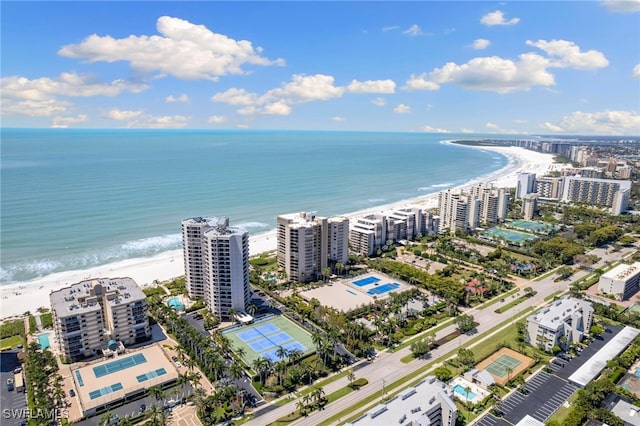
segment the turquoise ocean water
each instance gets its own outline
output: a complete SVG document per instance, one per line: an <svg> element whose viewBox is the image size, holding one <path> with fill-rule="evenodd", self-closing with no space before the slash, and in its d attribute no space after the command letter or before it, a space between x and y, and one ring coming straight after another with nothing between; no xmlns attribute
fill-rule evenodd
<svg viewBox="0 0 640 426"><path fill-rule="evenodd" d="M342 214L436 192L493 172L507 165L507 158L495 153L442 143L443 139L471 139L475 135L442 135L419 133L320 132L310 131L108 130L49 129L1 129L1 160L0 283L6 284L26 281L53 273L99 266L127 259L149 256L181 248L180 221L193 216L228 216L232 224L244 226L253 235L274 229L276 215L298 211L316 211L321 215Z"/></svg>

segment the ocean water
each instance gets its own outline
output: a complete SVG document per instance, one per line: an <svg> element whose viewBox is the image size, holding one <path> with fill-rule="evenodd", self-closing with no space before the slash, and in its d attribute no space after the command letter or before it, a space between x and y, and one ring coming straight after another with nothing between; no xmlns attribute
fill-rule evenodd
<svg viewBox="0 0 640 426"><path fill-rule="evenodd" d="M0 284L26 281L53 273L99 266L127 259L150 256L181 248L180 223L182 219L195 216L229 216L231 224L244 226L253 235L274 229L276 215L298 211L316 211L321 215L342 214L436 192L494 172L507 164L507 158L496 153L443 143L443 135L415 133L276 131L14 129L1 129L1 159ZM446 139L471 138L475 135L446 135Z"/></svg>

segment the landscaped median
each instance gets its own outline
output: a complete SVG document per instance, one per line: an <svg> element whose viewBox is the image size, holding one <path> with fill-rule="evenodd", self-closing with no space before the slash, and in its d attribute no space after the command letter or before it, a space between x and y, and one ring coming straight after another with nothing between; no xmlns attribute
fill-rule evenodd
<svg viewBox="0 0 640 426"><path fill-rule="evenodd" d="M455 349L424 365L402 378L385 386L385 390L388 392L408 383L409 384L401 389L418 384L424 377L423 375L438 365L455 355L458 349ZM319 426L328 426L344 417L347 422L352 421L360 417L366 413L366 409L361 409L380 398L380 394L374 393L363 399L352 406L334 415L317 425ZM461 347L468 348L481 341L489 337L489 335L514 322L523 318L530 313L534 308L528 307L521 312L517 317L513 317L502 322L486 332L472 339ZM387 395L389 400L396 394L400 392L400 388L395 393Z"/></svg>

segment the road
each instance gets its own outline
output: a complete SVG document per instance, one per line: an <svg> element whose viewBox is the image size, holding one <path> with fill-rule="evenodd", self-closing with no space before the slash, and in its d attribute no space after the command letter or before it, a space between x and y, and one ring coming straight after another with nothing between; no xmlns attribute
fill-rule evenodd
<svg viewBox="0 0 640 426"><path fill-rule="evenodd" d="M520 287L530 286L537 292L533 297L529 298L501 314L495 314L495 309L507 304L512 300L506 299L502 302L495 303L484 309L472 308L464 312L474 316L475 321L479 324L476 328L477 333L469 335L463 335L431 351L428 359L419 359L406 364L399 360L410 353L410 348L406 347L394 353L382 352L374 362L357 370L356 378L365 377L369 383L358 391L353 392L329 405L322 411L314 411L304 418L293 424L318 424L356 404L360 400L377 393L382 396L383 387L413 373L425 364L465 344L479 334L483 334L500 323L517 316L528 307L540 308L545 304L544 299L555 292L567 290L571 281L554 282L555 274L538 281L531 281ZM263 409L256 410L254 418L245 424L255 426L268 424L296 410L297 399L287 404L277 408ZM636 247L630 247L614 253L601 249L595 249L589 253L601 257L600 261L593 265L594 269L602 266L606 263L620 258L629 253L636 250ZM348 379L343 377L331 383L324 387L325 395L329 394L348 385ZM456 325L452 325L436 333L436 339L443 337L454 331ZM572 281L579 280L590 272L584 271L579 271L571 277ZM349 416L355 413L350 412ZM400 389L396 388L394 392Z"/></svg>

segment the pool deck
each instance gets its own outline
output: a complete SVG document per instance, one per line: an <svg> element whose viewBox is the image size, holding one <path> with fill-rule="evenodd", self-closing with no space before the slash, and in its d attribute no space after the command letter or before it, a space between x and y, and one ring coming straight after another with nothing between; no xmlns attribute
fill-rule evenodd
<svg viewBox="0 0 640 426"><path fill-rule="evenodd" d="M161 347L155 345L139 351L130 352L92 364L84 366L74 371L72 377L82 413L88 413L108 403L145 390L152 386L176 380L179 374L174 364L167 357ZM143 353L147 362L105 375L97 378L94 372L94 367L104 365L122 358L128 357L138 353ZM91 392L116 384L122 383L122 390L116 391L94 399L89 396ZM166 369L166 374L140 382L139 383L136 377L161 368ZM79 371L83 382L83 386L79 386L75 371Z"/></svg>
<svg viewBox="0 0 640 426"><path fill-rule="evenodd" d="M460 376L453 378L449 385L453 388L457 385L459 385L463 388L469 388L471 392L475 394L474 398L472 398L468 401L472 404L476 404L480 402L490 394L490 392L481 388L476 384L472 383ZM465 401L466 397L454 391L454 396L461 400Z"/></svg>
<svg viewBox="0 0 640 426"><path fill-rule="evenodd" d="M307 300L314 298L320 301L323 306L330 306L342 312L347 312L363 305L368 305L372 303L377 299L386 299L391 292L400 292L408 290L411 286L399 280L382 273L376 271L360 276L337 279L333 280L327 284L300 293L300 296ZM374 296L366 293L367 291L390 283L396 283L400 284L399 288ZM364 279L371 276L375 276L379 278L378 285L372 284L368 284L360 287L352 282Z"/></svg>

